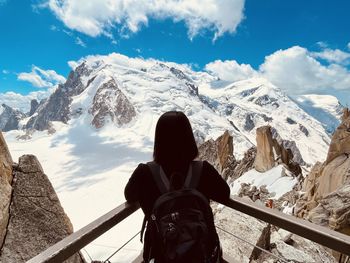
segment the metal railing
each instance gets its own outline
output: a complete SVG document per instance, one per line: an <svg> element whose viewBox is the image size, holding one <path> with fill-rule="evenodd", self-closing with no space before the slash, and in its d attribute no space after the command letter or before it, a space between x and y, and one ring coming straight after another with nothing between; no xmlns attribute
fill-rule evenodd
<svg viewBox="0 0 350 263"><path fill-rule="evenodd" d="M346 255L350 256L350 236L334 231L325 227L319 226L309 222L257 204L253 202L240 198L232 197L223 204L231 208L284 229ZM68 236L62 240L28 261L26 263L49 263L62 262L71 256L129 216L139 208L138 204L125 203L121 205L79 230Z"/></svg>

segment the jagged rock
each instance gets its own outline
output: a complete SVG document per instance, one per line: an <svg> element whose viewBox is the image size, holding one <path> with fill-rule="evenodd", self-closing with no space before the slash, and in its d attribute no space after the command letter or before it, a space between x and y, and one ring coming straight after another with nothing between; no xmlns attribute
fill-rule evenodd
<svg viewBox="0 0 350 263"><path fill-rule="evenodd" d="M221 170L222 170L229 165L229 164L232 160L231 159L233 155L233 139L232 137L227 130L226 130L224 134L217 139L218 145L218 154L219 162L221 166Z"/></svg>
<svg viewBox="0 0 350 263"><path fill-rule="evenodd" d="M19 158L19 163L14 172L13 177L13 191L10 209L10 219L8 224L6 237L0 255L0 262L5 263L10 263L14 262L19 263L24 262L28 260L59 241L73 232L72 224L62 208L58 198L50 182L44 173L39 162L35 156L31 155L25 155ZM79 254L75 254L65 262L74 263L85 262Z"/></svg>
<svg viewBox="0 0 350 263"><path fill-rule="evenodd" d="M254 114L250 114L252 113L248 114L247 114L245 118L244 130L245 129L247 131L252 131L250 130L254 129L255 125L254 120Z"/></svg>
<svg viewBox="0 0 350 263"><path fill-rule="evenodd" d="M84 91L86 87L82 84L82 77L87 76L91 71L84 62L80 65L73 71L71 71L66 82L66 83L58 85L58 87L50 97L43 103L38 107L36 115L31 117L27 123L26 126L27 129L45 130L49 128L51 121L58 121L66 123L70 120L70 105L72 101L72 97L80 94Z"/></svg>
<svg viewBox="0 0 350 263"><path fill-rule="evenodd" d="M279 107L278 102L277 104L277 99L275 98L273 98L267 95L263 95L263 96L258 97L255 101L254 103L260 106L264 106L269 104L273 105L277 107Z"/></svg>
<svg viewBox="0 0 350 263"><path fill-rule="evenodd" d="M274 247L271 252L280 258L282 258L288 262L303 263L337 263L336 259L322 246L309 240L296 235L282 229L277 230L279 231L273 231L271 235L271 246ZM262 260L258 262L263 262Z"/></svg>
<svg viewBox="0 0 350 263"><path fill-rule="evenodd" d="M198 150L199 151L198 158L200 160L204 160L208 162L212 165L218 170L219 170L219 164L217 148L217 143L212 139L210 139L199 145Z"/></svg>
<svg viewBox="0 0 350 263"><path fill-rule="evenodd" d="M97 91L94 97L93 101L93 105L91 109L91 113L93 117L92 123L97 129L103 127L108 120L108 117L114 124L121 125L129 123L136 114L135 109L126 96L122 93L114 79L112 79L102 85Z"/></svg>
<svg viewBox="0 0 350 263"><path fill-rule="evenodd" d="M271 197L271 196L265 185L262 186L258 189L257 187L247 183L242 183L239 191L238 194L239 197L248 197L254 202L258 200L263 203L265 204Z"/></svg>
<svg viewBox="0 0 350 263"><path fill-rule="evenodd" d="M326 164L330 163L333 160L338 156L344 154L350 154L350 118L349 109L345 107L344 112L344 113L342 117L342 122L338 127L333 135L328 153L326 161Z"/></svg>
<svg viewBox="0 0 350 263"><path fill-rule="evenodd" d="M275 160L273 150L273 146L272 135L271 131L270 126L263 126L258 128L257 127L256 133L257 149L257 153L254 164L255 169L260 172L264 172L269 170L275 166Z"/></svg>
<svg viewBox="0 0 350 263"><path fill-rule="evenodd" d="M350 184L346 184L339 188L335 191L326 196L318 202L318 206L310 211L307 218L312 222L322 225L328 226L332 229L346 234L350 235Z"/></svg>
<svg viewBox="0 0 350 263"><path fill-rule="evenodd" d="M235 166L230 170L229 177L230 179L229 184L231 183L238 178L248 171L252 169L253 169L254 163L256 156L257 151L256 147L251 147L248 151L244 153L244 156L242 160L237 161Z"/></svg>
<svg viewBox="0 0 350 263"><path fill-rule="evenodd" d="M6 143L2 134L0 130L0 248L2 247L3 241L5 236L9 218L9 209L11 198L12 186L11 188L12 180L12 166L13 162Z"/></svg>
<svg viewBox="0 0 350 263"><path fill-rule="evenodd" d="M287 123L292 124L296 124L296 122L292 119L288 117L286 119Z"/></svg>
<svg viewBox="0 0 350 263"><path fill-rule="evenodd" d="M36 99L32 99L34 100L31 100L31 107L30 109L29 116L32 116L38 108L39 106L39 104L37 100Z"/></svg>
<svg viewBox="0 0 350 263"><path fill-rule="evenodd" d="M171 66L170 71L171 73L175 75L178 79L184 81L186 86L188 87L192 95L198 95L198 88L188 76L180 70L176 68L172 67Z"/></svg>
<svg viewBox="0 0 350 263"><path fill-rule="evenodd" d="M280 157L284 159L282 161L286 164L292 162L296 163L300 165L306 165L305 161L303 159L299 149L298 148L295 142L295 141L286 140L281 138L282 137L278 134L277 130L272 127L271 128L272 136L274 140L276 140L275 146L280 149L276 149L281 153L278 153L283 155ZM292 155L291 155L286 151L290 148ZM282 149L280 148L284 148L284 150Z"/></svg>
<svg viewBox="0 0 350 263"><path fill-rule="evenodd" d="M18 110L16 110L10 107L5 104L2 104L3 110L1 114L0 115L0 131L1 129L4 133L5 132L12 130L16 130L19 129L19 124L21 119L25 118L26 116L25 114Z"/></svg>
<svg viewBox="0 0 350 263"><path fill-rule="evenodd" d="M322 225L343 233L350 235L350 158L349 154L350 146L350 118L348 109L344 109L343 121L337 129L333 136L326 161L323 163L316 163L305 181L303 186L304 196L297 202L294 213L299 217L305 218L317 224ZM334 251L333 255L338 255Z"/></svg>
<svg viewBox="0 0 350 263"><path fill-rule="evenodd" d="M301 167L297 161L304 165L302 158L298 149L295 142L284 140L278 135L277 131L269 126L262 126L257 129L257 154L254 165L255 169L260 172L265 172L269 170L275 166L275 165L283 163L287 166L289 171L290 171L296 176L302 173ZM296 157L294 161L294 152Z"/></svg>
<svg viewBox="0 0 350 263"><path fill-rule="evenodd" d="M259 257L261 251L241 240L241 238L265 249L269 248L270 242L270 226L266 223L247 215L232 209L226 208L215 213L215 219L216 225L226 231L235 235L235 237L219 229L217 230L223 250L230 257L238 262L247 263Z"/></svg>
<svg viewBox="0 0 350 263"><path fill-rule="evenodd" d="M225 180L229 177L231 172L234 168L236 162L233 153L233 139L229 132L225 130L225 133L214 141L212 139L205 142L199 146L199 153L198 158L201 160L205 160L212 164L222 175Z"/></svg>
<svg viewBox="0 0 350 263"><path fill-rule="evenodd" d="M302 131L306 136L309 136L309 132L306 127L301 124L299 124L299 128L301 132Z"/></svg>

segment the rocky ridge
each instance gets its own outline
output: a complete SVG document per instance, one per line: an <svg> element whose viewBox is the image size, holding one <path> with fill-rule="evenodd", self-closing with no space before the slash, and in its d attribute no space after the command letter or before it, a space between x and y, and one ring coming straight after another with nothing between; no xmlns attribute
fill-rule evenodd
<svg viewBox="0 0 350 263"><path fill-rule="evenodd" d="M20 111L6 105L7 104L2 104L2 106L0 106L0 129L1 131L6 132L12 130L16 130L20 128L20 122L24 117L25 119L26 115Z"/></svg>
<svg viewBox="0 0 350 263"><path fill-rule="evenodd" d="M305 180L303 187L304 194L295 207L295 214L310 221L315 223L349 235L350 233L350 114L348 109L345 109L341 123L336 130L333 136L326 161L322 163L320 162L316 163Z"/></svg>
<svg viewBox="0 0 350 263"><path fill-rule="evenodd" d="M273 227L266 223L226 207L223 208L212 204L215 217L215 221L219 228L218 232L224 251L232 258L240 262L275 262L281 257L289 262L336 262L335 258L326 250L321 246L315 243L283 230ZM257 148L252 148L245 153L245 157L241 160L236 160L231 151L226 151L233 148L232 141L227 131L215 141L211 140L204 143L199 147L199 158L208 161L215 166L225 179L230 181L238 178L246 172L256 167L257 160L264 164L261 160L266 158L262 158L258 159L258 154L270 157L269 167L264 166L264 169L268 170L279 164L283 164L288 171L292 170L298 172L293 176L299 176L300 180L295 186L293 190L272 203L273 207L281 209L286 201L294 205L299 197L298 192L300 190L302 181L301 170L295 168L298 164L293 161L293 151L298 152L297 149L284 148L283 141L280 137L276 136L273 138L271 126L265 126L257 129L257 139L262 141L257 143ZM238 195L243 198L264 204L273 198L264 185L258 188L249 184L242 184L241 189ZM263 248L275 255L267 254L255 248L252 244ZM245 240L249 240L250 244L242 241L239 237L244 237ZM295 146L292 142L284 145ZM227 169L231 172L224 173ZM263 172L260 176L264 176ZM231 175L234 179L230 178Z"/></svg>
<svg viewBox="0 0 350 263"><path fill-rule="evenodd" d="M205 72L195 72L186 66L168 62L131 58L118 54L111 54L107 56L89 56L79 61L77 67L68 75L66 83L59 85L51 96L39 104L34 101L29 114L30 118L23 120L23 127L27 129L44 130L49 129L53 131L51 122L60 122L73 124L80 121L99 129L110 123L119 128L125 127L157 117L162 113L169 110L180 110L190 117L198 140L202 142L211 138L216 139L223 130L228 130L233 135L235 157L242 158L245 151L254 146L256 128L265 125L272 125L284 139L290 141L295 140L295 144L300 150L303 160L307 163L312 163L321 155L326 154L330 139L321 124L312 117L304 112L296 103L265 79L257 78L236 82L224 87L215 77ZM20 138L31 138L22 134ZM312 147L305 147L308 143ZM125 119L120 117L126 115ZM112 86L111 81L115 82Z"/></svg>
<svg viewBox="0 0 350 263"><path fill-rule="evenodd" d="M0 132L0 161L2 165L0 165L0 206L2 207L0 217L0 262L6 263L19 262L17 263L25 262L62 239L73 232L73 228L69 219L65 213L53 188L48 178L44 173L40 164L36 157L32 155L25 155L19 158L19 164L13 164L7 146ZM81 255L77 253L64 262L70 263L81 263L85 262Z"/></svg>

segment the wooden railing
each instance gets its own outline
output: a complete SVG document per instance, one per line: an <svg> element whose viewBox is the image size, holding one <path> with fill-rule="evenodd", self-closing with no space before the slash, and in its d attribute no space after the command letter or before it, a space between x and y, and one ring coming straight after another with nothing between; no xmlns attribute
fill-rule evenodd
<svg viewBox="0 0 350 263"><path fill-rule="evenodd" d="M292 216L287 215L278 211L261 206L241 198L231 197L224 205L231 208L251 216L289 231L300 236L325 246L346 255L350 256L350 236L346 235ZM53 263L62 262L74 254L133 213L139 208L139 204L131 204L126 202L81 229L70 235L41 253L26 263Z"/></svg>

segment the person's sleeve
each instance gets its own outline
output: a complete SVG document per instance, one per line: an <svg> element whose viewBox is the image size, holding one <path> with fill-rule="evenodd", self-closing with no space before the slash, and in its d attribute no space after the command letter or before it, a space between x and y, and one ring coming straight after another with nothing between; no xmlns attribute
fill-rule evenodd
<svg viewBox="0 0 350 263"><path fill-rule="evenodd" d="M141 180L143 172L143 165L141 164L140 163L136 169L135 169L128 182L124 190L124 194L125 198L128 202L134 202L139 201L139 198L140 188L142 184Z"/></svg>
<svg viewBox="0 0 350 263"><path fill-rule="evenodd" d="M226 182L217 171L213 166L206 161L204 161L203 164L203 168L205 172L205 179L203 183L205 184L204 186L206 189L207 194L208 192L208 197L213 200L221 203L229 199L230 195L230 189L227 183Z"/></svg>

